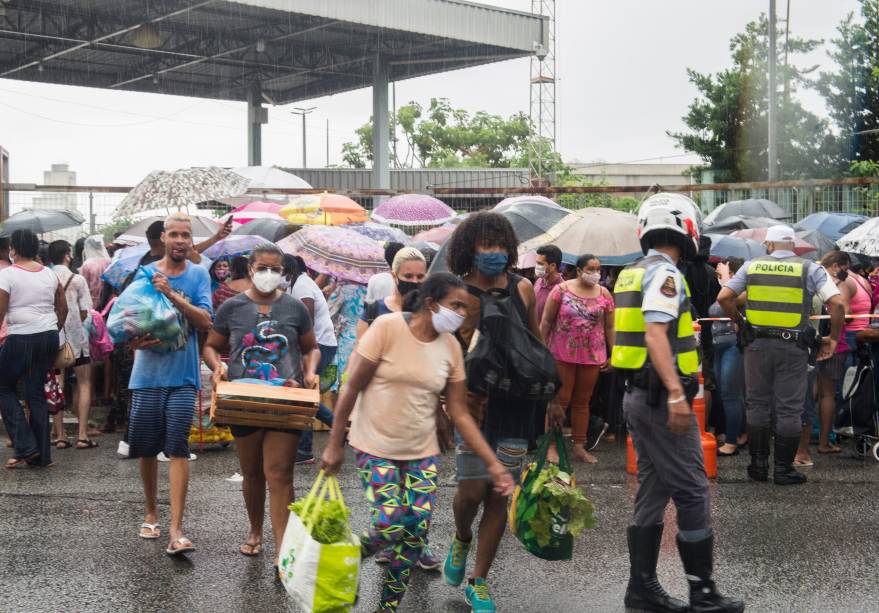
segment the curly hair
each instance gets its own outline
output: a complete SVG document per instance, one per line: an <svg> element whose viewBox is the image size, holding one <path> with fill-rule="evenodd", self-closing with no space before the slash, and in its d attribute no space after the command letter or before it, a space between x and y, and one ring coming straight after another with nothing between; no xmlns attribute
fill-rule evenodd
<svg viewBox="0 0 879 613"><path fill-rule="evenodd" d="M509 221L502 214L488 211L469 215L455 230L449 240L447 259L449 270L458 275L462 276L468 274L473 267L473 262L477 247L503 247L508 253L507 270L516 264L518 257L517 249L519 242Z"/></svg>

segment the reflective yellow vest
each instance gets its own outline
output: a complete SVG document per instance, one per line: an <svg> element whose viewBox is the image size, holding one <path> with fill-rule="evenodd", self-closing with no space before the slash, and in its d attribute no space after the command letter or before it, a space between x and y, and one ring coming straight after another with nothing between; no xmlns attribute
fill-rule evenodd
<svg viewBox="0 0 879 613"><path fill-rule="evenodd" d="M616 368L634 370L642 368L648 360L648 354L644 335L646 328L642 310L643 297L642 282L648 268L658 264L668 264L667 260L660 256L650 256L642 259L623 270L618 277L614 290L616 340L612 352L611 364ZM669 325L669 342L677 360L678 370L687 376L698 372L699 360L690 307L690 293L686 281L682 279L686 295L679 308L677 327Z"/></svg>
<svg viewBox="0 0 879 613"><path fill-rule="evenodd" d="M801 258L795 256L779 259L767 255L752 260L748 267L746 281L747 286L746 317L749 323L753 326L798 330L807 325L811 307L811 298L806 290L806 277L812 264Z"/></svg>

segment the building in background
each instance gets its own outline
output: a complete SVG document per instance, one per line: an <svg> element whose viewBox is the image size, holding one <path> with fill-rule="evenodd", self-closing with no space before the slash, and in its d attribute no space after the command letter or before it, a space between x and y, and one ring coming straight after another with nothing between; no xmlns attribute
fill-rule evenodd
<svg viewBox="0 0 879 613"><path fill-rule="evenodd" d="M690 170L699 164L677 164L669 163L633 164L593 162L595 163L572 163L573 173L597 185L604 185L620 187L632 186L671 185L688 185L698 183L698 177L689 175Z"/></svg>
<svg viewBox="0 0 879 613"><path fill-rule="evenodd" d="M46 210L56 210L65 209L81 213L79 206L80 195L76 193L58 192L42 192L42 194L33 198L28 208ZM71 170L67 162L51 163L51 169L43 172L43 185L50 186L76 186L76 172ZM82 235L84 228L69 228L63 230L47 233L40 238L50 242L54 240L63 239L72 243Z"/></svg>

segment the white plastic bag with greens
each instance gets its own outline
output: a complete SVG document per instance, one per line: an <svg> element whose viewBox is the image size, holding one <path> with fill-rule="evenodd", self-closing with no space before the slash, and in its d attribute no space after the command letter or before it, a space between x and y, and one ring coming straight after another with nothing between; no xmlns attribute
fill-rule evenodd
<svg viewBox="0 0 879 613"><path fill-rule="evenodd" d="M309 493L305 498L290 505L290 514L280 550L279 571L282 582L288 592L306 613L342 613L350 610L356 601L360 561L360 540L351 531L348 523L349 513L344 503L339 484L335 476L326 476L321 470Z"/></svg>

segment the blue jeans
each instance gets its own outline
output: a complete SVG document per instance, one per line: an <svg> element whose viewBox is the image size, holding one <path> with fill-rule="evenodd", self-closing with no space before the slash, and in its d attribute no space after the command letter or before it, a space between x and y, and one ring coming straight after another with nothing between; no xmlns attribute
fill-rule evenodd
<svg viewBox="0 0 879 613"><path fill-rule="evenodd" d="M305 430L301 436L297 454L298 457L307 458L313 455L313 430ZM336 353L337 347L333 346L318 345L320 350L321 356L317 371L318 375L322 374L323 370L331 363ZM322 402L315 417L327 426L332 426L333 422L333 413Z"/></svg>
<svg viewBox="0 0 879 613"><path fill-rule="evenodd" d="M49 418L45 394L46 377L53 364L59 350L59 337L57 329L28 335L10 335L0 350L0 409L5 427L15 447L14 458L28 458L39 452L40 458L33 463L45 466L51 463ZM23 408L16 395L16 386L21 379L24 383L25 395L29 407L30 419L26 418Z"/></svg>
<svg viewBox="0 0 879 613"><path fill-rule="evenodd" d="M725 431L727 443L735 444L741 433L744 416L744 384L743 355L734 344L719 347L715 346L714 357L715 377L722 401L725 415Z"/></svg>

